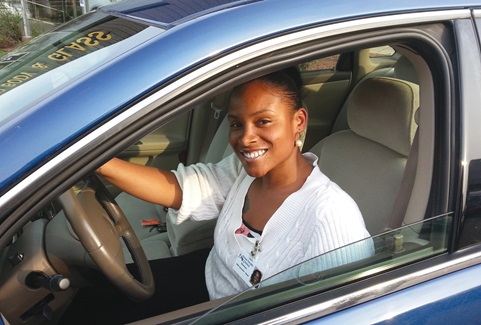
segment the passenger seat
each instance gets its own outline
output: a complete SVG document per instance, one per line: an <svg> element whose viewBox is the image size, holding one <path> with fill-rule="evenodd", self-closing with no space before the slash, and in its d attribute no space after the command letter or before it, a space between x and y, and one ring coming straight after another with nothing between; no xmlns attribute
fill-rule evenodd
<svg viewBox="0 0 481 325"><path fill-rule="evenodd" d="M346 102L347 121L349 128L334 133L322 140L310 150L319 157L319 166L322 172L347 192L357 203L363 215L367 228L371 235L379 234L387 229L391 217L393 206L397 197L410 149L417 127L415 120L415 113L419 106L419 87L411 82L395 78L374 76L361 81L353 90Z"/></svg>

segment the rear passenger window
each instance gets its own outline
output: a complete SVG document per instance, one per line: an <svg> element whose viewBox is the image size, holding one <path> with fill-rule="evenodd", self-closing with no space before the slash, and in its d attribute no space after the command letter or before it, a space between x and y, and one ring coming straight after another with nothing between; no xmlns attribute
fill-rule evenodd
<svg viewBox="0 0 481 325"><path fill-rule="evenodd" d="M299 65L300 71L309 71L330 70L335 70L335 68L339 59L339 55L335 55L331 56L318 59L303 63Z"/></svg>

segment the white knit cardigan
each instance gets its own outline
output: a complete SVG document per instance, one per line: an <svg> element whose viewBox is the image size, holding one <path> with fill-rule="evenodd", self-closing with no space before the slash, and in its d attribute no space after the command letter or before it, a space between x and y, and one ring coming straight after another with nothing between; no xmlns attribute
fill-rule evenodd
<svg viewBox="0 0 481 325"><path fill-rule="evenodd" d="M314 167L302 188L289 196L272 216L266 225L260 238L261 250L255 257L256 266L262 273L263 280L304 261L343 246L363 239L369 236L359 209L353 199L320 171L317 165L317 156L307 152L304 156ZM214 246L208 258L205 271L206 283L211 300L241 292L249 287L236 273L233 267L241 249L249 253L254 247L254 240L234 233L242 223L242 209L246 194L254 178L248 176L239 160L233 154L216 164L199 164L187 166L180 164L175 174L183 191L183 202L179 210L170 213L173 222L180 223L189 218L196 220L218 219L214 235ZM317 259L300 272L307 274L354 261L372 255L374 251L372 241L366 241L332 257ZM273 278L281 281L300 275L298 270Z"/></svg>

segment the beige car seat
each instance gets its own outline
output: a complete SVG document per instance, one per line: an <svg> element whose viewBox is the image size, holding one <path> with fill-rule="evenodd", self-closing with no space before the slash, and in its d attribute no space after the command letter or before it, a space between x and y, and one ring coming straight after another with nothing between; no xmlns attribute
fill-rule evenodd
<svg viewBox="0 0 481 325"><path fill-rule="evenodd" d="M371 235L379 234L388 228L394 204L398 194L405 167L417 126L414 117L419 105L419 89L417 85L408 81L387 77L379 77L375 76L363 80L355 87L346 102L346 110L349 129L342 130L334 133L322 140L310 150L319 157L319 166L322 172L347 192L357 203L363 215L367 228Z"/></svg>
<svg viewBox="0 0 481 325"><path fill-rule="evenodd" d="M193 251L213 246L213 232L216 224L216 220L203 221L194 221L188 220L179 225L174 225L169 217L167 217L168 209L136 198L122 191L115 199L129 220L140 241L149 260L174 256L183 255ZM226 118L224 118L215 133L203 160L207 163L211 162L216 163L229 155L233 152L228 142L228 123ZM146 219L155 219L159 220L164 224L167 231L161 232L153 227L148 227L142 226L141 221ZM222 94L212 100L212 103L216 102L218 110L220 102L225 103L222 109L226 110L227 94Z"/></svg>

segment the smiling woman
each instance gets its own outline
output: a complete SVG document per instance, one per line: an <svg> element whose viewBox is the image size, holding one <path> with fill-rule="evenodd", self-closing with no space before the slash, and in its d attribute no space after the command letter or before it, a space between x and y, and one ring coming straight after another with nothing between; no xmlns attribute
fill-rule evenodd
<svg viewBox="0 0 481 325"><path fill-rule="evenodd" d="M369 237L360 212L356 204L348 195L321 173L317 165L317 157L309 153L302 155L299 149L299 138L307 124L307 111L300 106L300 76L296 68L290 68L248 82L234 89L230 97L227 114L230 124L229 141L235 153L216 164L181 165L173 172L133 164L114 159L97 170L104 178L121 189L144 200L172 208L169 216L178 224L190 219L197 220L218 219L214 237L214 245L206 262L205 279L210 298L217 299L243 291L252 285L251 277L255 269L266 279L287 268L331 250ZM340 265L370 256L374 253L372 241L367 241L362 245L356 246L332 264ZM175 282L178 291L180 282L188 283L180 280Z"/></svg>

